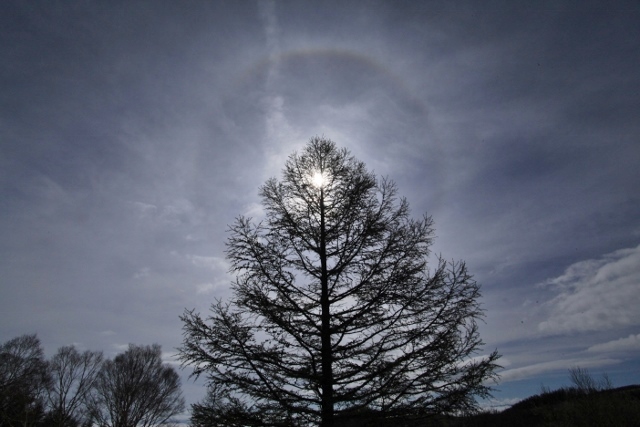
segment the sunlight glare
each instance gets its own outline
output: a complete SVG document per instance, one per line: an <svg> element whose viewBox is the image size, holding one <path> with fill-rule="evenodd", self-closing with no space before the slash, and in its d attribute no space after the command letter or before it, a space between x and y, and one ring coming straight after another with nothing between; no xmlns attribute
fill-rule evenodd
<svg viewBox="0 0 640 427"><path fill-rule="evenodd" d="M316 172L313 176L312 181L313 185L318 188L322 187L324 185L325 181L325 179L322 173L320 172Z"/></svg>

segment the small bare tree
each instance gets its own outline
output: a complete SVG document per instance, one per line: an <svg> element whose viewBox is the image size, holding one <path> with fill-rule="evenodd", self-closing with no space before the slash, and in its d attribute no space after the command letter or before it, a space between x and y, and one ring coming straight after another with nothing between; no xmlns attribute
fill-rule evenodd
<svg viewBox="0 0 640 427"><path fill-rule="evenodd" d="M603 374L602 379L598 381L590 374L587 368L582 368L578 366L569 369L569 373L570 379L576 389L581 392L588 393L604 390L612 389L612 382L607 374Z"/></svg>
<svg viewBox="0 0 640 427"><path fill-rule="evenodd" d="M103 361L103 356L101 352L85 351L81 353L73 346L64 346L59 349L49 362L49 369L52 379L51 387L47 392L47 401L50 412L49 416L55 426L65 426L81 423L87 418L86 403L95 382Z"/></svg>
<svg viewBox="0 0 640 427"><path fill-rule="evenodd" d="M161 357L161 347L156 344L149 346L138 346L130 344L127 351L110 360L104 362L98 375L89 405L92 422L101 427L148 427L162 425L172 422L172 418L184 411L185 403L182 394L179 376L173 367L163 364Z"/></svg>

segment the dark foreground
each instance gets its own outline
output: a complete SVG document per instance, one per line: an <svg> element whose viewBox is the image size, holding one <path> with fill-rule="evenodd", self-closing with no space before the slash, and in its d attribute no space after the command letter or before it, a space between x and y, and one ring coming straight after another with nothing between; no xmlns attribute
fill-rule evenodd
<svg viewBox="0 0 640 427"><path fill-rule="evenodd" d="M488 426L495 427L509 426L524 427L552 426L557 427L567 426L576 427L586 426L611 427L640 427L640 384L612 389L588 392L575 388L565 388L532 396L501 412L488 412L462 417L435 417L427 419L411 419L411 417L400 417L382 420L360 416L340 424L341 427L480 427Z"/></svg>

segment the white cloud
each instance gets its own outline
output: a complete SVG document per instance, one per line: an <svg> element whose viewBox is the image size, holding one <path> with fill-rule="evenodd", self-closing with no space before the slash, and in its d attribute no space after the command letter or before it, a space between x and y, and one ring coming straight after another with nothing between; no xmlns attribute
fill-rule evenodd
<svg viewBox="0 0 640 427"><path fill-rule="evenodd" d="M216 289L217 286L213 283L207 282L208 283L203 283L196 285L196 293L199 294L208 294L212 292Z"/></svg>
<svg viewBox="0 0 640 427"><path fill-rule="evenodd" d="M259 12L264 24L264 30L267 40L267 47L272 52L277 52L279 49L279 39L280 31L278 23L277 15L275 10L276 4L274 1L264 1L259 3Z"/></svg>
<svg viewBox="0 0 640 427"><path fill-rule="evenodd" d="M130 202L138 215L139 219L143 219L151 217L155 215L159 208L155 205L138 201L133 201L135 202Z"/></svg>
<svg viewBox="0 0 640 427"><path fill-rule="evenodd" d="M161 216L164 221L171 224L178 224L184 222L185 218L189 217L193 215L195 211L193 204L189 201L184 199L173 200L172 204L164 205Z"/></svg>
<svg viewBox="0 0 640 427"><path fill-rule="evenodd" d="M281 81L282 49L280 37L282 33L278 18L277 8L278 4L274 1L259 2L259 10L266 40L266 49L269 55L267 74L264 90L266 94L261 98L266 136L265 141L265 165L263 174L265 178L279 175L282 166L293 149L297 148L306 136L291 123L287 114L287 103L280 89L281 85L289 83Z"/></svg>
<svg viewBox="0 0 640 427"><path fill-rule="evenodd" d="M496 410L500 411L508 408L521 401L521 398L504 398L500 399L489 399L480 403L481 408L485 410Z"/></svg>
<svg viewBox="0 0 640 427"><path fill-rule="evenodd" d="M242 214L246 217L251 218L258 220L264 218L265 214L265 213L264 209L262 205L258 203L251 203L245 208L245 212Z"/></svg>
<svg viewBox="0 0 640 427"><path fill-rule="evenodd" d="M158 205L136 201L130 202L139 220L157 222L163 226L177 226L183 224L193 224L198 223L201 218L200 213L189 200L180 198L172 200L170 204Z"/></svg>
<svg viewBox="0 0 640 427"><path fill-rule="evenodd" d="M140 269L134 274L134 279L140 279L151 276L150 275L150 268L146 267L144 267Z"/></svg>
<svg viewBox="0 0 640 427"><path fill-rule="evenodd" d="M614 340L604 343L594 345L588 348L588 352L612 352L631 351L635 351L640 350L640 334L634 335L632 334L627 337Z"/></svg>
<svg viewBox="0 0 640 427"><path fill-rule="evenodd" d="M129 346L129 344L121 344L115 343L111 345L117 350L121 352L124 352L128 350Z"/></svg>
<svg viewBox="0 0 640 427"><path fill-rule="evenodd" d="M209 256L202 256L189 254L185 256L193 265L210 269L216 271L226 272L229 268L229 264L221 257Z"/></svg>
<svg viewBox="0 0 640 427"><path fill-rule="evenodd" d="M209 294L222 289L227 289L229 285L233 280L233 274L230 273L230 265L228 261L222 257L208 256L187 255L186 257L196 266L204 268L213 271L213 275L207 279L207 281L196 284L196 294Z"/></svg>
<svg viewBox="0 0 640 427"><path fill-rule="evenodd" d="M164 364L172 365L177 367L181 366L181 362L178 360L179 354L176 352L164 352L164 350L161 354L161 359Z"/></svg>
<svg viewBox="0 0 640 427"><path fill-rule="evenodd" d="M578 366L585 368L589 368L609 365L619 363L619 360L609 358L597 359L584 359L575 358L571 359L563 359L533 364L517 368L505 370L499 373L500 377L500 382L505 382L521 380L535 377L547 372L562 370L567 370L573 367Z"/></svg>
<svg viewBox="0 0 640 427"><path fill-rule="evenodd" d="M582 261L574 264L567 268L563 275L545 282L542 286L549 287L559 293L552 299L544 304L549 317L538 325L540 332L553 334L577 331L588 331L605 330L623 326L640 325L640 292L637 291L640 284L640 246L637 247L619 250L606 255L599 259Z"/></svg>

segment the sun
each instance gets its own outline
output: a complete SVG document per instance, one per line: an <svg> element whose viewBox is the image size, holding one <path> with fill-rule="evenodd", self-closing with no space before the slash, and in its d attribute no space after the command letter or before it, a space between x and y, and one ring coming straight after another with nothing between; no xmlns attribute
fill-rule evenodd
<svg viewBox="0 0 640 427"><path fill-rule="evenodd" d="M323 186L325 183L325 178L321 171L320 173L319 171L315 172L312 178L312 183L315 187L319 188Z"/></svg>

